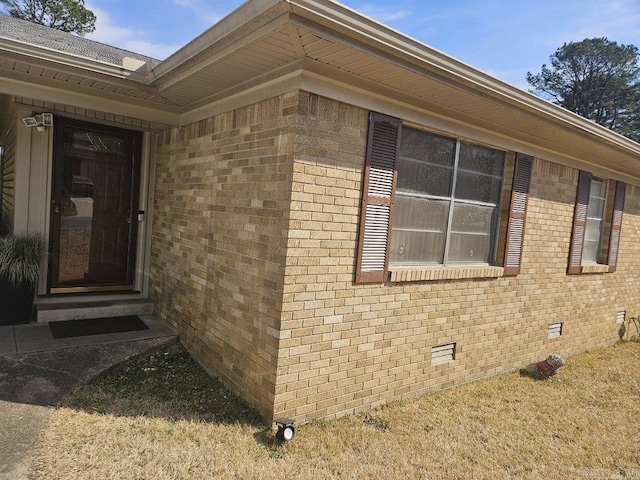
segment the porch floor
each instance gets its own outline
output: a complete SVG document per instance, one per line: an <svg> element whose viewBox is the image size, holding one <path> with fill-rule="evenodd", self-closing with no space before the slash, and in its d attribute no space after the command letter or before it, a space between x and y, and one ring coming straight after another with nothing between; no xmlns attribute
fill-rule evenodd
<svg viewBox="0 0 640 480"><path fill-rule="evenodd" d="M0 356L7 356L15 354L52 351L66 348L144 340L166 338L177 338L176 334L153 315L139 315L140 319L147 325L148 330L84 336L54 339L47 323L33 323L21 325L0 326Z"/></svg>

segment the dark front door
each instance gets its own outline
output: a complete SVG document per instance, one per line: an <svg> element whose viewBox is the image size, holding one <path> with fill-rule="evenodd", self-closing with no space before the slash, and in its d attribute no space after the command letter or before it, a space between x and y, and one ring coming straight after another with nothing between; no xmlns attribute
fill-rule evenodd
<svg viewBox="0 0 640 480"><path fill-rule="evenodd" d="M61 118L55 122L54 159L54 182L53 186L50 279L50 293L132 290L134 282L140 162L141 133L137 132L85 123Z"/></svg>

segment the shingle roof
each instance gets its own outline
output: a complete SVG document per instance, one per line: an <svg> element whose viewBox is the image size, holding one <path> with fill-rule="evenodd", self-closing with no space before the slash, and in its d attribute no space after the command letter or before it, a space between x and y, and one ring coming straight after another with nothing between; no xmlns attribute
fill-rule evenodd
<svg viewBox="0 0 640 480"><path fill-rule="evenodd" d="M0 37L2 37L56 50L62 52L75 55L119 66L123 65L123 61L125 57L145 62L149 61L152 68L161 62L159 60L88 39L30 22L5 15L0 15Z"/></svg>

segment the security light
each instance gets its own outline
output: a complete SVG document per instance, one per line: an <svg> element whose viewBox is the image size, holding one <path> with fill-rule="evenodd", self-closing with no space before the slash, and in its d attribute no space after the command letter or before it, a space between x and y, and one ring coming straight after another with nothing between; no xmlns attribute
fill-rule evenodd
<svg viewBox="0 0 640 480"><path fill-rule="evenodd" d="M51 113L43 113L41 114L42 120L42 125L46 127L49 126L53 126L53 114Z"/></svg>
<svg viewBox="0 0 640 480"><path fill-rule="evenodd" d="M24 123L27 127L33 127L38 125L38 122L36 118L32 116L30 117L26 117L22 119Z"/></svg>
<svg viewBox="0 0 640 480"><path fill-rule="evenodd" d="M285 418L283 419L277 419L273 421L278 426L278 430L276 434L276 438L282 441L289 441L293 439L295 434L295 429L293 425L295 420Z"/></svg>
<svg viewBox="0 0 640 480"><path fill-rule="evenodd" d="M22 120L27 127L35 127L40 132L45 131L46 127L53 126L53 113L43 113L41 114L37 114L33 116L23 118Z"/></svg>

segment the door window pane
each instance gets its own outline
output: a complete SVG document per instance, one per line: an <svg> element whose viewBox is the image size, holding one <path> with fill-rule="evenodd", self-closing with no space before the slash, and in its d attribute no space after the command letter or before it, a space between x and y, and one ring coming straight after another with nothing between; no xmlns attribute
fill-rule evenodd
<svg viewBox="0 0 640 480"><path fill-rule="evenodd" d="M72 140L69 147L76 150L82 150L94 152L107 153L118 155L122 155L124 151L124 140L118 137L106 134L75 129L71 134Z"/></svg>

